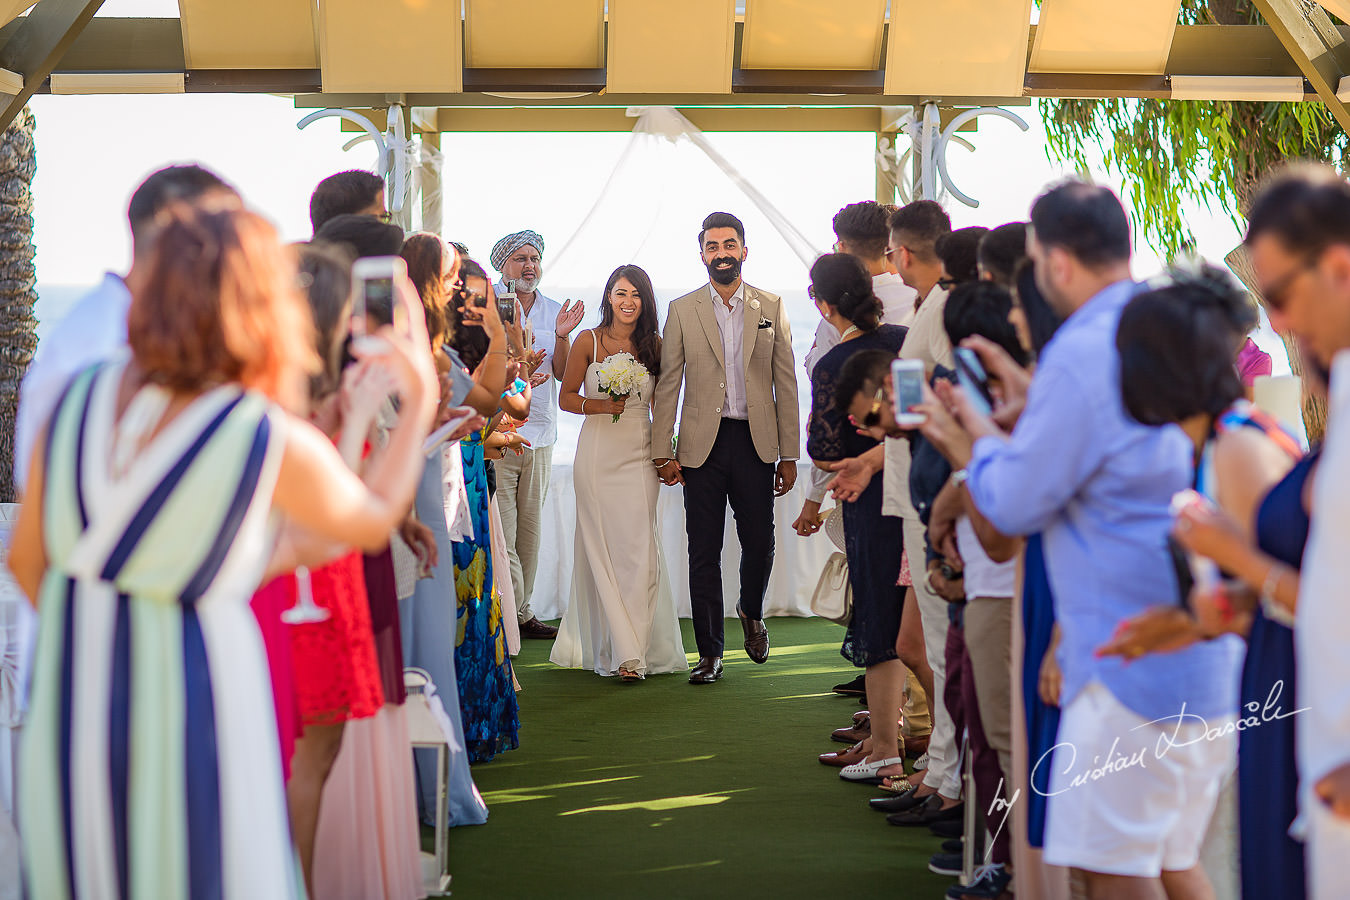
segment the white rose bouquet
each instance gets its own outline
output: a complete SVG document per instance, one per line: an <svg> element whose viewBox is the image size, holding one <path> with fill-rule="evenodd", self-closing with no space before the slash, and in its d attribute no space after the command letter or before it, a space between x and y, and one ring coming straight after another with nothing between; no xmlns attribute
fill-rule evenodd
<svg viewBox="0 0 1350 900"><path fill-rule="evenodd" d="M611 399L618 400L626 398L636 392L641 397L640 387L643 376L649 374L647 369L630 354L625 351L609 357L601 364L597 373L597 379L600 389L608 393ZM621 416L616 414L611 421L618 422Z"/></svg>

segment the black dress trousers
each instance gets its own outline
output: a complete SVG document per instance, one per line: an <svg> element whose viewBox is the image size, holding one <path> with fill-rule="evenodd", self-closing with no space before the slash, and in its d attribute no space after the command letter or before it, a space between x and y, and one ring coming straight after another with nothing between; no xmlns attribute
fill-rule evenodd
<svg viewBox="0 0 1350 900"><path fill-rule="evenodd" d="M774 465L760 460L753 443L748 421L724 418L708 459L697 468L683 468L686 523L688 537L691 604L696 641L700 657L721 657L724 645L724 607L721 566L726 506L730 503L741 548L739 601L743 612L749 619L760 619L774 556Z"/></svg>

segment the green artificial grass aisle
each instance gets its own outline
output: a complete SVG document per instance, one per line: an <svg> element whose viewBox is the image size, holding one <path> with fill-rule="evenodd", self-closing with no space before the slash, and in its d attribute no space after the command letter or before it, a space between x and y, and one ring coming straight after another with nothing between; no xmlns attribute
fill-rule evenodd
<svg viewBox="0 0 1350 900"><path fill-rule="evenodd" d="M741 631L736 620L727 620L726 676L714 685L691 686L684 674L653 676L636 685L551 665L546 658L553 643L528 639L515 665L522 686L520 748L472 770L491 811L487 825L451 831L452 892L456 898L735 897L878 897L941 898L954 880L933 875L925 867L941 842L925 828L895 828L865 804L879 790L844 782L815 755L845 746L829 740L830 730L847 725L859 704L830 693L831 686L855 674L837 653L842 629L820 619L770 619L771 657L763 667L751 664L740 647ZM689 621L683 621L685 647L694 647Z"/></svg>

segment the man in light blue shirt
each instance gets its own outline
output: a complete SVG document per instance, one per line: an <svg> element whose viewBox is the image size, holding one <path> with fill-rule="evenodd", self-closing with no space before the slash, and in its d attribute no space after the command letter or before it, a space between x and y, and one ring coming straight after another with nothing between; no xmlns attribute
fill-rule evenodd
<svg viewBox="0 0 1350 900"><path fill-rule="evenodd" d="M1170 896L1207 896L1210 889L1197 857L1223 778L1235 765L1232 735L1207 740L1205 726L1222 728L1236 713L1240 646L1227 638L1128 662L1095 654L1122 621L1159 604L1178 601L1178 584L1166 545L1172 496L1192 484L1192 444L1178 428L1144 427L1127 416L1122 402L1115 337L1121 311L1137 290L1130 274L1130 229L1124 210L1110 190L1072 182L1050 190L1034 203L1028 244L1039 288L1065 322L1043 351L1022 414L1010 439L988 421L965 416L976 437L965 472L957 472L980 511L1003 533L1019 535L1042 533L1061 637L1057 657L1063 676L1061 725L1053 761L1029 761L1050 771L1050 801L1045 848L1045 862L1084 870L1092 897L1135 896L1162 886Z"/></svg>

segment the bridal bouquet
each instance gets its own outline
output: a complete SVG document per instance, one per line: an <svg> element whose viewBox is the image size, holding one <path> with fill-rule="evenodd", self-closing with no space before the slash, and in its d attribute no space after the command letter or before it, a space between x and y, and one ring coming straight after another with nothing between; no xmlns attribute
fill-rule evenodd
<svg viewBox="0 0 1350 900"><path fill-rule="evenodd" d="M597 378L600 389L608 393L612 400L623 399L637 391L640 397L639 387L642 377L648 374L648 370L629 353L622 352L609 357L601 364L597 373ZM621 415L614 415L612 422L618 422Z"/></svg>

